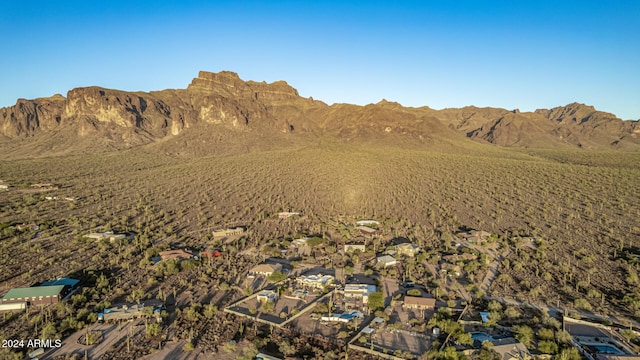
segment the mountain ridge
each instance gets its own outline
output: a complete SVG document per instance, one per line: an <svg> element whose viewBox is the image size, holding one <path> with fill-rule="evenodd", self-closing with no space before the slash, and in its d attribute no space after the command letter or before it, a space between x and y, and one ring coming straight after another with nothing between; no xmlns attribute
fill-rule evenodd
<svg viewBox="0 0 640 360"><path fill-rule="evenodd" d="M271 83L242 80L238 74L230 71L212 72L201 71L185 89L170 89L146 92L130 92L93 86L70 89L65 97L59 94L31 100L18 99L15 105L0 109L0 146L11 149L37 142L32 155L50 155L59 152L116 150L165 141L179 135L185 137L199 137L195 129L220 140L220 147L209 152L221 151L234 140L251 141L252 136L263 141L307 141L323 136L333 137L346 141L380 141L428 145L433 142L460 142L471 141L506 147L570 147L592 149L640 150L640 126L638 121L624 121L611 114L577 102L548 109L538 109L532 112L473 106L436 110L429 107L405 107L398 103L384 99L374 104L361 105L345 104L327 104L322 101L301 97L296 89L283 80ZM77 140L64 145L45 144L57 135Z"/></svg>

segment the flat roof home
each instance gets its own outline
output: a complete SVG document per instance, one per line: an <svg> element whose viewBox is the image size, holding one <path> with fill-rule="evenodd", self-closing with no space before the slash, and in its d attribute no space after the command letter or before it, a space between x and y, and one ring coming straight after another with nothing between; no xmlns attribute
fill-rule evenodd
<svg viewBox="0 0 640 360"><path fill-rule="evenodd" d="M271 290L263 290L259 293L258 293L256 298L258 302L262 303L271 302L273 302L272 303L276 301L278 297L278 295L275 291Z"/></svg>
<svg viewBox="0 0 640 360"><path fill-rule="evenodd" d="M356 229L357 229L362 233L366 235L374 235L379 233L379 230L375 229L365 226L357 226Z"/></svg>
<svg viewBox="0 0 640 360"><path fill-rule="evenodd" d="M484 231L473 230L462 234L462 237L467 239L466 240L472 243L479 243L486 242L491 235L491 233Z"/></svg>
<svg viewBox="0 0 640 360"><path fill-rule="evenodd" d="M301 238L295 239L291 242L295 245L298 246L304 245L312 238L308 237L305 237Z"/></svg>
<svg viewBox="0 0 640 360"><path fill-rule="evenodd" d="M262 353L258 353L256 356L256 360L281 360L283 359L279 358L265 354Z"/></svg>
<svg viewBox="0 0 640 360"><path fill-rule="evenodd" d="M360 220L356 222L357 226L361 226L374 225L379 225L379 222L374 220Z"/></svg>
<svg viewBox="0 0 640 360"><path fill-rule="evenodd" d="M300 213L298 212L280 212L276 215L278 215L278 218L282 219L300 215Z"/></svg>
<svg viewBox="0 0 640 360"><path fill-rule="evenodd" d="M405 296L403 306L404 309L428 310L435 309L436 301L434 298L419 297L411 296Z"/></svg>
<svg viewBox="0 0 640 360"><path fill-rule="evenodd" d="M110 321L127 320L146 316L144 310L147 307L152 307L157 310L162 306L161 302L155 299L148 300L140 304L121 304L105 309L100 313L98 313L98 321Z"/></svg>
<svg viewBox="0 0 640 360"><path fill-rule="evenodd" d="M7 184L0 184L0 190L7 190L9 189L9 185Z"/></svg>
<svg viewBox="0 0 640 360"><path fill-rule="evenodd" d="M384 268L385 267L393 266L397 264L397 260L391 256L389 255L382 255L384 256L377 257L376 260L376 265L377 265L381 264Z"/></svg>
<svg viewBox="0 0 640 360"><path fill-rule="evenodd" d="M33 231L39 230L39 225L38 225L35 223L30 223L28 224L24 223L22 224L16 225L16 229L20 231L27 229L28 229L35 230Z"/></svg>
<svg viewBox="0 0 640 360"><path fill-rule="evenodd" d="M330 275L317 275L300 276L296 280L301 286L305 286L318 289L322 289L326 287L330 284L334 282L334 277Z"/></svg>
<svg viewBox="0 0 640 360"><path fill-rule="evenodd" d="M420 247L412 243L404 243L402 244L396 245L396 250L399 255L402 255L412 257L420 250Z"/></svg>
<svg viewBox="0 0 640 360"><path fill-rule="evenodd" d="M269 275L273 274L273 272L282 270L282 265L277 263L273 264L264 263L256 266L252 268L249 272L250 274L259 275L269 276Z"/></svg>
<svg viewBox="0 0 640 360"><path fill-rule="evenodd" d="M107 239L113 242L119 240L123 240L127 238L127 234L117 234L111 231L106 231L108 232L96 233L90 233L84 236L84 237L93 239L98 240Z"/></svg>
<svg viewBox="0 0 640 360"><path fill-rule="evenodd" d="M219 237L224 237L236 235L240 235L244 233L245 229L241 227L237 227L235 228L230 228L218 230L213 231L213 234L214 238Z"/></svg>
<svg viewBox="0 0 640 360"><path fill-rule="evenodd" d="M24 288L14 288L9 290L6 295L2 297L2 303L15 303L26 302L30 305L53 304L61 301L68 292L69 287L65 285L57 285L53 286L40 286Z"/></svg>
<svg viewBox="0 0 640 360"><path fill-rule="evenodd" d="M376 292L376 286L367 284L346 284L342 291L345 298L362 298L365 305L368 301L368 297L370 293Z"/></svg>
<svg viewBox="0 0 640 360"><path fill-rule="evenodd" d="M191 253L180 249L176 250L168 250L160 252L159 255L163 261L168 260L176 259L179 260L185 260L194 258L194 255Z"/></svg>

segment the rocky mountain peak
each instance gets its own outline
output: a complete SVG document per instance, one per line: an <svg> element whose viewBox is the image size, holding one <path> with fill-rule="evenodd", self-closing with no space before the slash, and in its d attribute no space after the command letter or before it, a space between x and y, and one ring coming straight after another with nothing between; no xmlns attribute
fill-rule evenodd
<svg viewBox="0 0 640 360"><path fill-rule="evenodd" d="M195 92L213 93L221 95L242 98L248 98L258 100L283 100L294 99L299 97L297 90L284 81L277 81L270 84L265 82L243 81L236 73L228 71L222 71L218 73L200 71L198 77L193 79L191 83L188 87L188 90Z"/></svg>

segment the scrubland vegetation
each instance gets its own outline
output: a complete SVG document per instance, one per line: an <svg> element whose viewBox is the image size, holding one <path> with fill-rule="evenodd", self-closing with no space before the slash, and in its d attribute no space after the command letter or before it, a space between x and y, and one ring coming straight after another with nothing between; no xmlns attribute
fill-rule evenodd
<svg viewBox="0 0 640 360"><path fill-rule="evenodd" d="M26 286L60 276L74 276L85 281L84 290L68 303L60 304L31 316L24 314L0 318L0 337L27 336L47 331L62 336L95 320L90 310L121 301L138 301L151 296L175 299L177 307L191 305L176 316L181 338L215 344L232 335L215 332L234 322L221 316L217 309L247 291L239 285L257 259L246 251L271 244L274 239L297 236L302 233L326 235L333 241L320 247L330 255L353 236L343 224L369 217L383 222L389 237L404 237L419 245L431 257L449 249L453 232L468 228L493 232L501 249L514 248L499 263L497 276L489 290L492 295L589 311L640 318L639 266L640 210L640 154L615 152L508 150L481 146L463 151L428 151L361 145L328 144L261 152L180 160L134 150L104 154L0 162L0 178L14 185L10 191L0 193L0 288ZM222 249L223 257L198 262L166 263L153 267L151 259L162 249L188 247L201 251L212 244ZM81 238L86 233L112 229L136 232L133 242L98 241ZM213 229L247 225L249 231L237 241L226 245L212 238ZM439 284L418 261L406 263L393 277L409 272L435 289ZM60 189L41 193L27 188L32 183L59 183ZM34 222L45 225L38 231L18 231L9 225ZM280 211L301 211L302 218L281 221L274 215ZM463 264L468 274L486 266L487 258ZM46 201L45 195L78 196L79 201ZM348 267L358 263L359 258L335 259ZM524 237L535 237L535 246L524 246ZM467 289L481 294L479 284L470 283ZM153 328L149 337L160 336Z"/></svg>

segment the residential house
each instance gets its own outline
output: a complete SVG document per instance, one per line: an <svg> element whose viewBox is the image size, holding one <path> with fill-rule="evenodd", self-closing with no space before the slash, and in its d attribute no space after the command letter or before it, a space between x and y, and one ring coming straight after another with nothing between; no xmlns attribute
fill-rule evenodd
<svg viewBox="0 0 640 360"><path fill-rule="evenodd" d="M279 358L262 353L258 353L256 356L256 360L281 360L283 359Z"/></svg>
<svg viewBox="0 0 640 360"><path fill-rule="evenodd" d="M278 218L283 219L288 218L293 216L297 216L301 214L298 212L281 212L277 214L278 216Z"/></svg>
<svg viewBox="0 0 640 360"><path fill-rule="evenodd" d="M98 314L98 321L102 322L103 321L107 322L112 321L128 320L148 316L144 310L147 307L151 307L155 308L153 315L157 321L161 322L160 308L162 304L159 300L152 299L139 304L122 304L114 306L110 308L104 309L104 311Z"/></svg>
<svg viewBox="0 0 640 360"><path fill-rule="evenodd" d="M344 247L344 251L345 253L349 252L353 252L357 250L361 252L365 252L366 250L366 246L363 244L345 244Z"/></svg>
<svg viewBox="0 0 640 360"><path fill-rule="evenodd" d="M215 230L213 233L214 238L225 237L236 235L240 235L244 233L245 229L241 227L238 227L234 228L230 228L218 230Z"/></svg>
<svg viewBox="0 0 640 360"><path fill-rule="evenodd" d="M160 252L159 255L163 261L176 259L177 260L185 260L194 258L194 254L191 253L181 249L177 249L179 250L168 250Z"/></svg>
<svg viewBox="0 0 640 360"><path fill-rule="evenodd" d="M525 345L519 342L513 338L505 338L501 339L492 341L494 345L492 350L499 354L502 360L518 360L533 359L531 354Z"/></svg>
<svg viewBox="0 0 640 360"><path fill-rule="evenodd" d="M252 268L249 272L249 274L256 275L270 276L273 272L278 271L282 271L282 265L278 263L272 264L264 263L256 266Z"/></svg>
<svg viewBox="0 0 640 360"><path fill-rule="evenodd" d="M484 231L473 230L462 234L463 239L464 238L471 243L482 243L487 242L489 238L491 235L491 233Z"/></svg>
<svg viewBox="0 0 640 360"><path fill-rule="evenodd" d="M117 234L111 231L106 231L108 232L96 233L91 233L84 236L84 237L93 239L97 240L101 240L106 239L112 242L113 242L126 239L128 235L123 233L119 233Z"/></svg>
<svg viewBox="0 0 640 360"><path fill-rule="evenodd" d="M389 255L382 255L384 256L377 257L376 260L376 265L381 265L386 268L386 267L393 266L397 264L397 260L391 256Z"/></svg>
<svg viewBox="0 0 640 360"><path fill-rule="evenodd" d="M357 226L366 226L371 225L378 226L379 224L379 222L374 220L361 220L356 222Z"/></svg>
<svg viewBox="0 0 640 360"><path fill-rule="evenodd" d="M345 298L351 298L362 299L364 304L368 303L368 295L376 291L376 286L367 284L346 284L342 292Z"/></svg>
<svg viewBox="0 0 640 360"><path fill-rule="evenodd" d="M410 257L414 257L420 249L420 247L414 244L410 243L404 243L402 244L396 245L396 250L397 254L406 256Z"/></svg>
<svg viewBox="0 0 640 360"><path fill-rule="evenodd" d="M329 285L334 282L334 277L330 275L323 275L320 274L316 275L301 276L296 279L296 281L299 285L316 289L324 289Z"/></svg>
<svg viewBox="0 0 640 360"><path fill-rule="evenodd" d="M295 246L299 246L306 245L309 240L311 240L311 238L309 237L302 237L304 238L294 239L292 242Z"/></svg>
<svg viewBox="0 0 640 360"><path fill-rule="evenodd" d="M9 189L9 185L7 184L0 184L0 190L8 191Z"/></svg>
<svg viewBox="0 0 640 360"><path fill-rule="evenodd" d="M278 296L278 295L275 291L271 290L263 290L259 293L258 293L256 298L258 302L263 304L269 302L273 303L277 300Z"/></svg>
<svg viewBox="0 0 640 360"><path fill-rule="evenodd" d="M23 224L18 225L17 224L16 229L20 231L27 229L33 230L35 231L39 230L39 225L38 225L35 223L31 223L27 224L23 223Z"/></svg>
<svg viewBox="0 0 640 360"><path fill-rule="evenodd" d="M365 226L357 226L356 229L358 229L362 234L370 236L374 235L379 234L379 230L375 229Z"/></svg>
<svg viewBox="0 0 640 360"><path fill-rule="evenodd" d="M435 309L436 301L434 298L430 298L410 296L405 296L403 305L403 309L427 310L431 310Z"/></svg>

